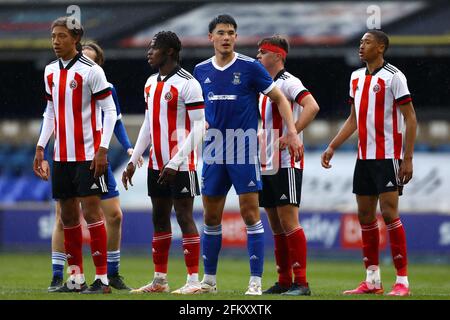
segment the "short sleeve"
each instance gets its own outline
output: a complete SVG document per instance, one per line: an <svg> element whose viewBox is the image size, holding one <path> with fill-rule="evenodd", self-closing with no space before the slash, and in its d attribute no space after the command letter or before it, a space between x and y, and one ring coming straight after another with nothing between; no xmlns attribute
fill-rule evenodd
<svg viewBox="0 0 450 320"><path fill-rule="evenodd" d="M148 107L148 100L150 92L151 84L150 86L149 81L147 81L144 87L144 94L145 108L147 111Z"/></svg>
<svg viewBox="0 0 450 320"><path fill-rule="evenodd" d="M349 97L348 102L350 105L354 103L355 93L358 84L359 78L354 78L352 73L351 79L350 77L349 90Z"/></svg>
<svg viewBox="0 0 450 320"><path fill-rule="evenodd" d="M181 93L187 110L191 110L204 108L204 101L201 86L199 82L193 78L188 80L187 80L182 89Z"/></svg>
<svg viewBox="0 0 450 320"><path fill-rule="evenodd" d="M305 88L301 80L295 77L290 77L286 80L286 85L285 83L286 88L284 93L290 101L294 101L300 105L301 105L301 102L304 97L310 94L309 89Z"/></svg>
<svg viewBox="0 0 450 320"><path fill-rule="evenodd" d="M260 62L255 60L255 61L251 63L253 73L251 75L254 86L258 93L259 92L266 94L272 90L275 85L272 78L271 77L267 71Z"/></svg>
<svg viewBox="0 0 450 320"><path fill-rule="evenodd" d="M110 95L111 95L111 90L110 85L107 81L105 74L103 70L100 66L96 65L94 65L91 70L90 73L89 79L90 83L89 83L93 97L97 100L103 99Z"/></svg>
<svg viewBox="0 0 450 320"><path fill-rule="evenodd" d="M44 80L45 92L45 96L46 100L51 101L53 101L52 95L53 77L53 73L51 73L49 72L47 66L44 72Z"/></svg>
<svg viewBox="0 0 450 320"><path fill-rule="evenodd" d="M394 74L392 78L391 87L395 101L398 105L406 104L412 100L411 97L407 84L407 82L406 78L403 73L399 71Z"/></svg>

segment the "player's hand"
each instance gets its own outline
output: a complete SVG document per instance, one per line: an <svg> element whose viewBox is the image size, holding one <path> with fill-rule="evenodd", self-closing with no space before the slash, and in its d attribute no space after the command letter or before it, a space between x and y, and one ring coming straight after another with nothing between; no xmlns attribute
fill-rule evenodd
<svg viewBox="0 0 450 320"><path fill-rule="evenodd" d="M140 158L139 158L137 163L137 167L140 168L144 165L144 159L141 155ZM127 154L131 157L134 150L133 148L129 148L127 151Z"/></svg>
<svg viewBox="0 0 450 320"><path fill-rule="evenodd" d="M209 124L206 120L205 122L205 130L208 130L209 128Z"/></svg>
<svg viewBox="0 0 450 320"><path fill-rule="evenodd" d="M329 169L333 166L330 163L330 161L334 154L334 149L330 147L329 147L322 153L321 158L321 163L322 167L327 168L325 169Z"/></svg>
<svg viewBox="0 0 450 320"><path fill-rule="evenodd" d="M42 179L47 181L49 177L50 174L48 162L44 159L44 148L37 146L36 149L35 156L33 162L33 170L36 176L37 176Z"/></svg>
<svg viewBox="0 0 450 320"><path fill-rule="evenodd" d="M46 181L48 181L48 180L50 176L50 169L49 164L47 160L43 160L41 163L41 169L43 172L42 179Z"/></svg>
<svg viewBox="0 0 450 320"><path fill-rule="evenodd" d="M94 178L97 178L101 176L106 172L108 164L107 159L107 151L109 150L103 147L99 147L99 148L93 159L91 163L90 169L93 170L94 168Z"/></svg>
<svg viewBox="0 0 450 320"><path fill-rule="evenodd" d="M413 167L412 158L408 158L410 159L404 159L401 164L399 170L398 177L400 181L401 184L404 185L408 183L412 178L413 174Z"/></svg>
<svg viewBox="0 0 450 320"><path fill-rule="evenodd" d="M293 132L289 132L281 137L280 136L279 142L278 140L280 150L284 150L287 146L289 148L289 152L295 159L295 161L299 161L303 155L303 151L304 147L302 142L299 137L297 133L292 131Z"/></svg>
<svg viewBox="0 0 450 320"><path fill-rule="evenodd" d="M157 182L160 184L165 185L169 185L173 183L174 182L177 171L173 169L166 166L165 165L161 173L160 174Z"/></svg>
<svg viewBox="0 0 450 320"><path fill-rule="evenodd" d="M128 190L128 181L130 185L133 186L132 179L133 176L136 169L135 165L134 164L130 162L127 166L122 175L122 182L125 189Z"/></svg>

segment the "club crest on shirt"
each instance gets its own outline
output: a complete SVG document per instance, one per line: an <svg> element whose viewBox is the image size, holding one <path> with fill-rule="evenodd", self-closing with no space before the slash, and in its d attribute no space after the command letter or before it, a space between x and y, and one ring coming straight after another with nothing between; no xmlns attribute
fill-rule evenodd
<svg viewBox="0 0 450 320"><path fill-rule="evenodd" d="M380 91L380 89L381 89L379 84L375 84L373 88L373 91L376 93Z"/></svg>
<svg viewBox="0 0 450 320"><path fill-rule="evenodd" d="M233 79L232 83L235 85L239 85L241 82L240 77L241 73L239 72L234 72L233 75Z"/></svg>
<svg viewBox="0 0 450 320"><path fill-rule="evenodd" d="M77 84L76 79L75 81L74 79L70 81L69 85L71 89L75 89L77 88Z"/></svg>
<svg viewBox="0 0 450 320"><path fill-rule="evenodd" d="M171 92L167 92L164 96L164 98L166 101L170 101L172 100L173 96Z"/></svg>

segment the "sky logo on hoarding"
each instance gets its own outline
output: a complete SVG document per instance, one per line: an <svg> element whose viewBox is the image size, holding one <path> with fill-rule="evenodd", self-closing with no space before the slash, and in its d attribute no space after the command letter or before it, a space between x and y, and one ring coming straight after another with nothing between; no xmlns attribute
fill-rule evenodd
<svg viewBox="0 0 450 320"><path fill-rule="evenodd" d="M42 239L51 239L54 225L55 223L55 214L53 210L47 215L43 215L39 218L38 223L38 229L39 237Z"/></svg>
<svg viewBox="0 0 450 320"><path fill-rule="evenodd" d="M441 245L445 246L450 245L450 222L444 222L446 223L442 223L439 228L439 234L440 236L439 241L439 245Z"/></svg>
<svg viewBox="0 0 450 320"><path fill-rule="evenodd" d="M340 227L340 220L335 218L336 219L327 218L320 215L314 215L310 218L303 219L302 224L308 241L317 242L322 242L325 248L331 248L335 242L337 238Z"/></svg>

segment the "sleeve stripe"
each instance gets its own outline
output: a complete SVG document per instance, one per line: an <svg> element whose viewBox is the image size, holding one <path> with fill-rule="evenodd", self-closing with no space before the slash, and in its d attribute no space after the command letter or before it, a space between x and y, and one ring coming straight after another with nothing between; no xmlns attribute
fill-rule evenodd
<svg viewBox="0 0 450 320"><path fill-rule="evenodd" d="M202 105L191 106L187 106L186 104L186 110L189 110L187 111L191 110L204 109L204 104L200 104Z"/></svg>
<svg viewBox="0 0 450 320"><path fill-rule="evenodd" d="M275 83L273 81L270 86L265 89L262 93L266 95L268 93L275 87Z"/></svg>
<svg viewBox="0 0 450 320"><path fill-rule="evenodd" d="M410 95L406 95L404 96L403 96L395 100L398 105L401 105L409 102L413 100L412 99Z"/></svg>
<svg viewBox="0 0 450 320"><path fill-rule="evenodd" d="M203 106L204 104L204 102L202 101L197 101L199 102L187 103L186 102L185 106L188 107Z"/></svg>
<svg viewBox="0 0 450 320"><path fill-rule="evenodd" d="M306 96L310 94L311 93L307 90L302 90L302 91L298 93L295 99L295 101L299 104L301 104L302 99Z"/></svg>
<svg viewBox="0 0 450 320"><path fill-rule="evenodd" d="M95 100L99 100L103 99L112 94L111 87L110 89L109 87L105 89L91 95L93 96Z"/></svg>

